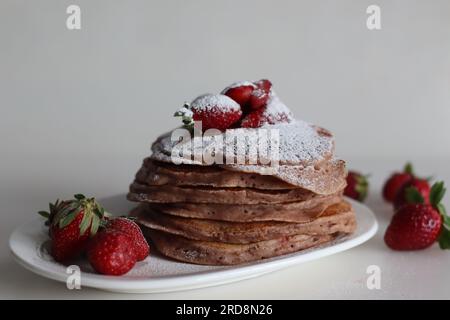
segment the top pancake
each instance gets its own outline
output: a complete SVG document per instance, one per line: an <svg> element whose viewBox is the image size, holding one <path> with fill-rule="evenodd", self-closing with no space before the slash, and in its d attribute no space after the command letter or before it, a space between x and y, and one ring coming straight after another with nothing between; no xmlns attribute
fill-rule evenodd
<svg viewBox="0 0 450 320"><path fill-rule="evenodd" d="M337 167L343 167L343 162L340 164L333 159L334 147L334 137L330 132L322 128L312 125L300 120L288 123L264 126L260 129L275 130L279 133L279 150L277 159L271 159L274 155L269 152L265 154L258 154L257 163L251 163L252 155L250 153L255 143L250 139L245 140L244 155L240 155L246 160L242 163L230 163L226 161L231 153L233 159L237 159L240 149L233 144L227 143L226 135L249 137L256 133L256 129L239 128L226 130L226 132L216 135L220 141L224 141L219 148L215 148L217 142L213 139L203 139L199 137L194 137L187 141L172 141L172 131L160 136L152 145L152 159L163 162L171 163L175 160L191 165L209 165L203 159L187 158L174 150L188 150L191 155L198 153L199 145L201 150L214 149L216 159L222 159L222 164L218 162L223 168L240 172L254 173L262 175L269 174L281 180L293 185L304 188L306 186L313 189L317 189L317 193L325 194L334 193L327 190L328 182L319 187L314 187L318 182L310 182L315 170L328 163L335 162ZM338 175L331 178L338 180L335 184L342 183L342 178ZM267 136L267 144L271 146L271 138ZM279 165L267 165L275 162Z"/></svg>
<svg viewBox="0 0 450 320"><path fill-rule="evenodd" d="M227 140L225 136L247 137L251 137L256 133L258 129L273 130L278 133L279 141L279 148L278 159L271 159L272 154L258 154L258 160L261 163L253 163L258 165L268 163L265 161L274 161L278 160L280 165L301 165L305 166L318 163L318 162L331 159L334 151L334 138L332 134L325 129L310 124L300 120L296 120L289 123L284 123L273 125L267 125L257 129L251 128L243 128L229 129L217 135L217 140L194 136L190 140L182 141L172 141L172 131L162 135L152 144L153 159L168 162L172 162L176 158L186 164L204 165L208 165L204 160L200 162L192 157L188 159L177 153L174 153L174 147L177 146L177 150L189 151L193 156L199 149L201 151L211 149L220 139L222 148L215 149L217 156L214 158L222 158L224 164L229 164L226 158L231 155L237 157L238 153L245 150L245 155L238 155L245 156L246 164L250 164L250 151L255 141L250 139L242 140L245 148L241 149L236 148L235 140ZM272 141L272 137L268 135L261 137L267 145L271 145Z"/></svg>

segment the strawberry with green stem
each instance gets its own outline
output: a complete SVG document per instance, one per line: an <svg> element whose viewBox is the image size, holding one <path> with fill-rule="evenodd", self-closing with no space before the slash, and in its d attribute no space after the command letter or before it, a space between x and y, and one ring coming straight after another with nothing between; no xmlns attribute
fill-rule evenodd
<svg viewBox="0 0 450 320"><path fill-rule="evenodd" d="M413 168L411 163L407 163L404 168L403 172L399 172L393 173L385 183L383 187L383 196L386 201L392 203L394 202L397 195L401 188L407 183L414 177Z"/></svg>
<svg viewBox="0 0 450 320"><path fill-rule="evenodd" d="M361 202L365 200L368 194L369 184L368 179L369 175L363 175L357 172L353 171L349 171L347 177L347 185L344 191L344 195Z"/></svg>
<svg viewBox="0 0 450 320"><path fill-rule="evenodd" d="M423 198L425 203L429 203L431 188L428 180L414 177L404 184L397 193L397 194L394 200L394 209L398 209L402 206L407 203L407 194L411 192L410 189L415 189Z"/></svg>
<svg viewBox="0 0 450 320"><path fill-rule="evenodd" d="M73 199L64 201L57 200L53 205L51 202L49 206L50 212L40 211L39 214L47 219L45 223L49 228L49 233L51 240L51 254L57 262L65 262L77 257L85 250L90 237L94 236L102 223L105 212L104 208L100 206L94 198L87 198L81 194L76 194Z"/></svg>
<svg viewBox="0 0 450 320"><path fill-rule="evenodd" d="M438 241L441 249L450 249L450 219L441 201L446 191L443 182L439 182L432 185L428 205L419 191L413 188L408 189L406 197L408 203L400 208L393 217L391 222L386 231L384 238L385 242L391 249L398 250L417 250L426 248L430 246L435 242Z"/></svg>

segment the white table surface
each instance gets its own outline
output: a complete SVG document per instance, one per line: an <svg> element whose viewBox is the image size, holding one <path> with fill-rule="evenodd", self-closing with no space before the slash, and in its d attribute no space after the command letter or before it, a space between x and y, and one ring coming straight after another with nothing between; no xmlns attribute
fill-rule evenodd
<svg viewBox="0 0 450 320"><path fill-rule="evenodd" d="M16 155L2 162L0 186L0 298L7 299L23 298L28 299L40 298L49 299L195 299L306 299L310 298L339 299L389 299L450 298L450 251L441 251L436 245L427 250L414 252L393 252L386 247L382 238L391 214L391 208L381 200L379 189L386 176L394 169L402 166L404 159L348 159L349 166L371 173L371 193L367 203L375 212L380 225L379 233L370 241L349 251L257 278L223 286L180 292L160 294L117 294L86 288L79 290L68 290L65 285L38 276L17 265L9 255L8 238L14 228L28 219L38 210L46 208L47 203L57 197L66 197L79 192L94 194L99 198L123 193L140 163L139 157L114 155L75 159L62 155L57 159L49 159L42 155L36 155L31 159ZM433 176L450 183L449 159L429 159L416 159L417 172ZM366 284L367 276L366 269L369 265L378 265L381 269L381 290L368 290ZM446 195L444 203L449 206L450 196Z"/></svg>

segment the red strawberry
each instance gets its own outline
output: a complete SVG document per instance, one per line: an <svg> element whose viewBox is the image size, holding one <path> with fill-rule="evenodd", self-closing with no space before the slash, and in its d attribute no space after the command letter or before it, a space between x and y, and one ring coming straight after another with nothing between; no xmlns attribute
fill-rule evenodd
<svg viewBox="0 0 450 320"><path fill-rule="evenodd" d="M145 259L149 254L149 246L139 226L134 222L130 219L120 217L109 220L107 226L106 226L109 230L113 230L120 231L126 234L131 237L136 254L137 261L141 261Z"/></svg>
<svg viewBox="0 0 450 320"><path fill-rule="evenodd" d="M432 245L436 240L440 231L442 222L440 214L435 209L430 206L421 204L408 204L401 208L394 216L385 234L384 240L389 247L395 250L412 250L423 249Z"/></svg>
<svg viewBox="0 0 450 320"><path fill-rule="evenodd" d="M201 121L203 130L206 130L214 128L222 131L229 128L241 118L242 112L240 105L229 97L224 95L217 95L207 94L198 97L190 104L185 104L183 108L176 112L174 116L181 116L185 126L191 127L194 125L194 121Z"/></svg>
<svg viewBox="0 0 450 320"><path fill-rule="evenodd" d="M268 101L269 101L272 84L269 80L265 79L263 79L254 83L256 87L251 93L249 100L249 105L251 109L256 110L266 105Z"/></svg>
<svg viewBox="0 0 450 320"><path fill-rule="evenodd" d="M395 173L391 175L391 176L386 182L383 188L383 196L386 201L391 203L394 202L395 198L402 187L414 177L413 173L412 166L409 162L405 167L403 172L399 173Z"/></svg>
<svg viewBox="0 0 450 320"><path fill-rule="evenodd" d="M345 195L351 198L363 202L367 196L369 184L368 183L367 176L364 176L357 172L349 171L347 178L347 185L344 191L344 195Z"/></svg>
<svg viewBox="0 0 450 320"><path fill-rule="evenodd" d="M229 97L238 103L241 107L241 108L245 108L247 105L249 101L251 95L256 86L252 83L247 81L242 81L244 82L238 82L234 83L230 86L224 89L221 93Z"/></svg>
<svg viewBox="0 0 450 320"><path fill-rule="evenodd" d="M385 242L391 249L398 250L414 250L423 249L429 247L438 239L441 249L450 249L450 219L446 214L444 206L440 202L445 194L445 190L443 182L433 184L430 194L429 204L425 204L422 196L416 189L409 189L410 199L415 199L415 203L410 203L403 206L395 213L390 224L387 229L384 238Z"/></svg>
<svg viewBox="0 0 450 320"><path fill-rule="evenodd" d="M111 230L105 229L98 233L92 240L89 245L87 252L88 259L92 267L99 273L107 275L121 275L126 273L133 268L137 261L132 238L125 233L115 230Z"/></svg>
<svg viewBox="0 0 450 320"><path fill-rule="evenodd" d="M427 180L417 178L413 178L402 186L396 196L394 202L394 209L398 209L405 204L410 202L408 198L408 189L412 188L416 189L420 194L424 200L425 204L429 204L430 190L431 192L430 186Z"/></svg>
<svg viewBox="0 0 450 320"><path fill-rule="evenodd" d="M271 98L266 106L252 112L245 116L241 123L241 127L246 128L257 128L267 124L287 123L292 121L293 117L292 114L286 105L285 106L273 92Z"/></svg>
<svg viewBox="0 0 450 320"><path fill-rule="evenodd" d="M57 262L65 262L78 256L84 251L87 245L89 238L96 234L104 214L104 209L96 202L94 198L87 198L80 194L77 194L74 200L62 201L56 201L55 204L50 204L50 212L41 211L38 213L47 218L46 225L49 225L49 234L51 238L51 254Z"/></svg>

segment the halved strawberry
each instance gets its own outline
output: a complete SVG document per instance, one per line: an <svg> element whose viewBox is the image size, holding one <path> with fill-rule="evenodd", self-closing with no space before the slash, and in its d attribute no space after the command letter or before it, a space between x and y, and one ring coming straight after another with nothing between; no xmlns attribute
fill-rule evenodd
<svg viewBox="0 0 450 320"><path fill-rule="evenodd" d="M256 87L254 84L248 81L240 81L242 82L237 82L224 89L224 90L220 93L229 97L238 103L241 107L242 108L246 108L252 93Z"/></svg>
<svg viewBox="0 0 450 320"><path fill-rule="evenodd" d="M256 87L252 92L249 99L249 107L254 110L256 110L266 105L270 99L270 95L272 84L269 80L265 79L263 79L254 83Z"/></svg>
<svg viewBox="0 0 450 320"><path fill-rule="evenodd" d="M251 112L246 116L244 118L241 123L241 127L246 128L257 128L267 124L288 123L293 120L293 116L291 112L287 106L279 100L275 93L271 93L271 97L266 106Z"/></svg>

